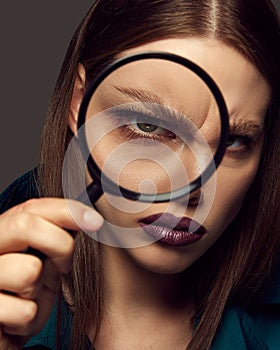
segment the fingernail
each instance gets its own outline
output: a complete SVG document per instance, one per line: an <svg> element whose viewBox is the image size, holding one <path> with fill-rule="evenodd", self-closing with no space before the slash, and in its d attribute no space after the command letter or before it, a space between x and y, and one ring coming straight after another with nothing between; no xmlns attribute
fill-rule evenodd
<svg viewBox="0 0 280 350"><path fill-rule="evenodd" d="M104 221L101 215L95 211L91 209L88 209L84 211L83 218L83 225L85 229L90 230L98 230L102 226Z"/></svg>

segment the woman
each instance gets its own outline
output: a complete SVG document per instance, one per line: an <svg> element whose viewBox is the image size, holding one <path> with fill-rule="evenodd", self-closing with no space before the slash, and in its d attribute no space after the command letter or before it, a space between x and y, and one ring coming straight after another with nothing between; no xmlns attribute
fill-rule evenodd
<svg viewBox="0 0 280 350"><path fill-rule="evenodd" d="M90 343L97 349L230 349L237 346L246 349L279 348L277 329L280 323L279 306L279 288L277 293L276 267L279 254L279 132L280 128L279 113L280 76L279 23L270 1L184 1L99 1L95 2L73 37L50 105L49 114L43 134L40 163L38 173L31 173L15 183L2 196L1 220L0 297L1 349L17 349L36 345L55 348L54 324L57 311L57 348L69 348L70 320L72 324L72 349L86 348ZM196 242L179 247L157 242L144 247L122 249L99 243L83 233L75 234L75 242L66 230L78 231L80 227L68 211L63 199L62 178L62 169L67 146L77 130L77 114L86 88L97 73L117 57L147 50L167 51L193 60L208 72L221 87L229 110L231 138L223 161L217 172L217 187L213 204L204 222L205 235ZM139 217L119 211L103 196L95 203L99 214L74 200L72 204L83 230L99 230L104 220L123 227L136 227ZM192 218L203 194L203 188L191 195L188 204L181 201L174 205L184 210L184 217ZM48 257L44 263L33 255L17 253L29 246L39 249ZM153 204L145 213L146 217L165 212L167 204ZM47 197L29 201L27 199L38 196ZM30 339L43 328L42 333Z"/></svg>

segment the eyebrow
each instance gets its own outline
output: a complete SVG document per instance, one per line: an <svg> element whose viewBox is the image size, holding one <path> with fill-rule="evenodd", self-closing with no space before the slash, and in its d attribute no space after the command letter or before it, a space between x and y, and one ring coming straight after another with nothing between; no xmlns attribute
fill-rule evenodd
<svg viewBox="0 0 280 350"><path fill-rule="evenodd" d="M229 128L230 132L230 133L234 134L235 133L239 135L243 135L256 136L262 132L264 128L262 125L263 124L258 123L254 120L241 120L239 121L233 120L230 124Z"/></svg>
<svg viewBox="0 0 280 350"><path fill-rule="evenodd" d="M164 100L159 96L149 91L144 90L142 89L128 88L116 86L114 86L115 89L120 92L124 95L131 98L136 101L140 102L153 103L160 104L166 106L167 106Z"/></svg>
<svg viewBox="0 0 280 350"><path fill-rule="evenodd" d="M178 122L184 122L184 118L182 113L171 107L165 102L163 98L149 91L142 89L131 88L116 86L114 86L115 89L124 95L131 98L136 101L140 102L149 103L160 105L168 109L172 113L172 117ZM254 119L246 120L232 120L229 114L229 133L236 133L242 135L256 136L263 131L263 126Z"/></svg>
<svg viewBox="0 0 280 350"><path fill-rule="evenodd" d="M115 89L124 95L138 102L145 103L144 107L155 115L155 117L160 113L162 113L162 108L164 108L164 111L174 122L182 124L186 123L186 116L175 108L170 107L163 98L149 91L142 89L128 88L124 87L114 86Z"/></svg>

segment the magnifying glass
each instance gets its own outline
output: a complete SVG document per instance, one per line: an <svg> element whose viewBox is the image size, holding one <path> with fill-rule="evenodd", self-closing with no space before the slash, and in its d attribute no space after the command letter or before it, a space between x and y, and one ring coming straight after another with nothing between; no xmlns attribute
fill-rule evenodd
<svg viewBox="0 0 280 350"><path fill-rule="evenodd" d="M105 192L134 201L153 203L172 201L187 195L200 188L213 174L220 163L226 150L228 137L228 113L223 96L214 80L198 65L187 59L174 54L162 52L144 52L119 58L104 69L96 76L85 95L80 108L78 119L78 135L79 145L92 181L85 190L92 204Z"/></svg>
<svg viewBox="0 0 280 350"><path fill-rule="evenodd" d="M94 78L83 99L78 116L78 131L74 141L78 140L78 148L82 155L85 167L83 176L78 175L78 167L73 166L72 160L74 152L67 152L63 172L67 177L71 172L70 180L64 181L65 198L74 198L92 206L105 193L117 198L121 197L133 202L156 203L171 202L188 195L197 190L211 178L222 160L227 146L228 134L228 113L223 96L217 85L207 72L192 61L174 54L162 52L144 52L119 58L105 68ZM75 187L72 182L83 178L75 195L68 193L70 187ZM26 252L38 255L34 249L30 249ZM133 241L130 246L142 245ZM120 203L118 199L116 206L120 211ZM121 233L125 232L122 226Z"/></svg>

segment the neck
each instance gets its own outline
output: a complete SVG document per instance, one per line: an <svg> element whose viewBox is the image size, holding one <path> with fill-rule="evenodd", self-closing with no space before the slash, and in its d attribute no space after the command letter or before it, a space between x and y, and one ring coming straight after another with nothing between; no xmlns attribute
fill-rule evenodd
<svg viewBox="0 0 280 350"><path fill-rule="evenodd" d="M169 274L156 272L147 270L145 267L137 265L130 256L127 250L105 246L103 249L103 265L105 288L105 300L110 305L120 305L122 309L128 305L132 305L136 308L141 308L158 309L162 311L166 310L168 313L174 309L174 311L178 308L182 309L183 304L186 303L190 296L190 290L186 282L187 276L187 272Z"/></svg>
<svg viewBox="0 0 280 350"><path fill-rule="evenodd" d="M185 345L190 336L191 330L191 324L190 320L193 314L194 309L190 291L187 286L185 272L173 274L166 274L150 271L143 267L136 264L129 254L129 250L104 246L102 248L102 260L104 275L104 313L100 333L95 342L97 349L102 349L104 343L112 349L115 349L115 344L111 343L112 339L118 339L119 346L123 340L128 342L129 337L134 333L134 337L131 341L131 347L135 341L135 334L139 334L139 337L144 337L148 347L150 343L155 342L157 345L165 339L172 340L174 347L174 337L178 340L178 344ZM165 343L163 343L162 349L165 349ZM154 335L158 333L158 338ZM111 336L113 332L114 337Z"/></svg>

